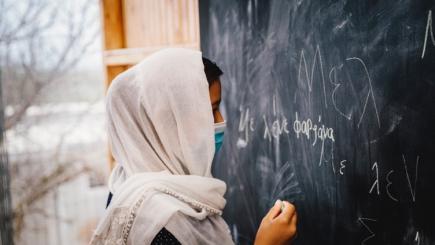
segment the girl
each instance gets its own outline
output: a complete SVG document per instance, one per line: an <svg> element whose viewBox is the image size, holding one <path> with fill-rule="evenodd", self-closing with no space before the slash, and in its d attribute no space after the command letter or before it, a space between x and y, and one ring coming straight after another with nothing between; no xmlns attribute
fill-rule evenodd
<svg viewBox="0 0 435 245"><path fill-rule="evenodd" d="M224 182L212 177L211 166L214 155L222 142L225 123L219 109L221 94L219 76L223 73L216 65L206 59L202 59L202 52L186 49L173 48L163 50L155 53L115 78L108 90L106 106L108 118L109 139L112 153L117 163L110 176L109 185L113 198L95 232L90 244L233 244L230 232L227 225L221 216L226 201L223 197L227 187ZM255 239L255 244L286 244L293 238L296 232L297 215L294 206L286 201L282 202L278 200L262 221Z"/></svg>

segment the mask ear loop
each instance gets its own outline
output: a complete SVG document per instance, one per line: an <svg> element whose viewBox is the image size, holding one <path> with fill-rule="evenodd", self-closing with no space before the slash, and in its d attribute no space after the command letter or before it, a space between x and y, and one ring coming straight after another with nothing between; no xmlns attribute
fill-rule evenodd
<svg viewBox="0 0 435 245"><path fill-rule="evenodd" d="M222 121L224 122L216 123L214 125L215 133L221 133L225 131L226 125L226 121Z"/></svg>

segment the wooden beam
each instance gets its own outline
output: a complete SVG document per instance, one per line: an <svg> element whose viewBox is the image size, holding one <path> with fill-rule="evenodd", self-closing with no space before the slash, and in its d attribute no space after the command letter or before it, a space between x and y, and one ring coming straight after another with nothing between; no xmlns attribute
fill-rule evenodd
<svg viewBox="0 0 435 245"><path fill-rule="evenodd" d="M104 59L104 64L107 66L133 65L138 63L146 57L151 54L161 49L169 47L180 47L194 49L199 50L199 43L185 43L187 44L168 45L154 46L150 46L142 48L138 48L118 49L108 50L104 51L103 55Z"/></svg>

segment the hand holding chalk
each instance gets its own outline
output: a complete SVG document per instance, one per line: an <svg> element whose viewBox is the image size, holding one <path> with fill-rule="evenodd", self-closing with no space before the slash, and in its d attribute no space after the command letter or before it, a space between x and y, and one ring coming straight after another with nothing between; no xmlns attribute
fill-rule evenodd
<svg viewBox="0 0 435 245"><path fill-rule="evenodd" d="M257 232L255 241L255 245L273 245L288 244L292 241L296 234L297 216L296 210L294 205L286 201L277 200L274 205L266 215L263 219Z"/></svg>

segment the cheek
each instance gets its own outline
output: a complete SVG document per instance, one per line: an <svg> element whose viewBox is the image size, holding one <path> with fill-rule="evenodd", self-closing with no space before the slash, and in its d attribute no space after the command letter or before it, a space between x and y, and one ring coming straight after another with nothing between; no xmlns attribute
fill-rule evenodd
<svg viewBox="0 0 435 245"><path fill-rule="evenodd" d="M217 123L223 122L224 120L223 116L222 115L219 110L215 110L213 113L214 118L214 122Z"/></svg>

